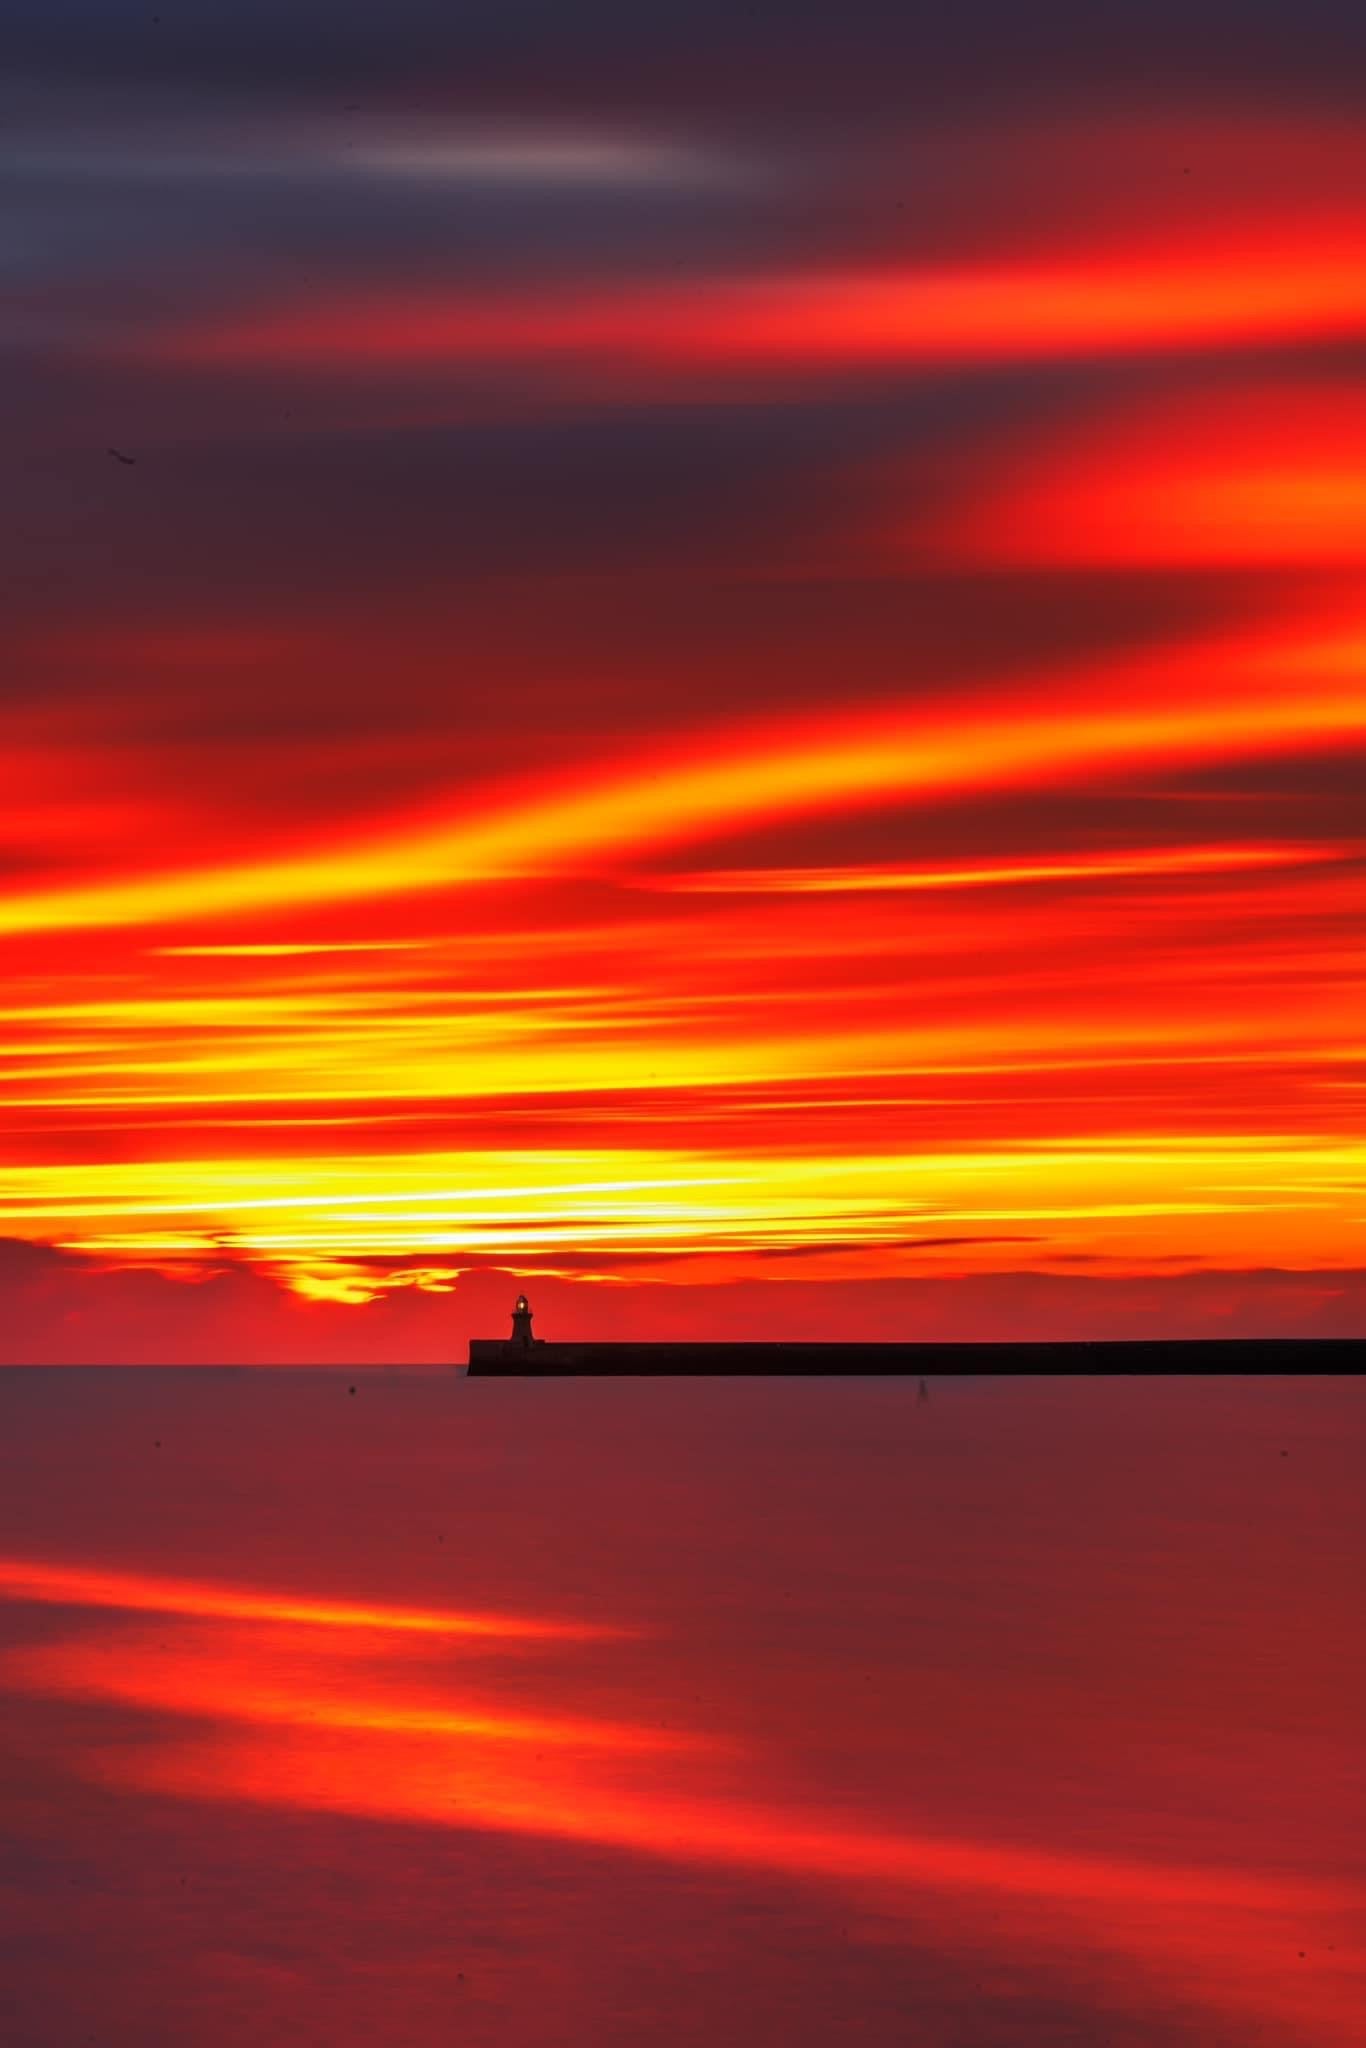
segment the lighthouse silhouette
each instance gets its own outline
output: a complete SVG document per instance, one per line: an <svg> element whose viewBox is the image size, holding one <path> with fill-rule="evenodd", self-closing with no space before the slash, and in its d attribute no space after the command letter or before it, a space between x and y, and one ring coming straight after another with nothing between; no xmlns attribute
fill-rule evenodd
<svg viewBox="0 0 1366 2048"><path fill-rule="evenodd" d="M532 1311L526 1294L518 1294L512 1315L512 1335L509 1347L522 1351L530 1351L535 1341L532 1332Z"/></svg>

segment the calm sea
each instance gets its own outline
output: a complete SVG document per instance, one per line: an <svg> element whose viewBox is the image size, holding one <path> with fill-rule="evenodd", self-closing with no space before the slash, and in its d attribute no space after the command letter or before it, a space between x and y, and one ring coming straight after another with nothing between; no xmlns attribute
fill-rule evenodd
<svg viewBox="0 0 1366 2048"><path fill-rule="evenodd" d="M912 2048L1359 2048L1366 2032L1366 1379L995 1379L915 1380L468 1381L451 1372L50 1370L0 1372L0 2039L7 2048L361 2048L560 2048L560 2044Z"/></svg>

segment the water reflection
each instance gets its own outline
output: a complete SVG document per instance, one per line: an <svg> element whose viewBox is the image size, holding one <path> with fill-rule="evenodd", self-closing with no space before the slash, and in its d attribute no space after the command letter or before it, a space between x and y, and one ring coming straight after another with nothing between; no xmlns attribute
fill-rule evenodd
<svg viewBox="0 0 1366 2048"><path fill-rule="evenodd" d="M914 1386L847 1396L822 1425L819 1391L713 1394L729 1430L639 1407L641 1390L620 1389L616 1448L575 1444L609 1494L622 1552L612 1580L624 1612L575 1616L547 1548L542 1613L525 1599L531 1552L469 1552L446 1574L479 1604L375 1598L373 1566L347 1599L331 1575L313 1591L53 1556L0 1558L0 1707L51 1775L127 1802L175 1802L210 1837L224 1809L270 1833L289 1813L516 1840L525 1858L605 1850L589 1884L620 1905L650 1867L707 1872L731 1888L794 1886L842 1930L864 1921L870 1959L892 1946L1051 1982L1118 2040L1116 2013L1159 2039L1354 2045L1363 1980L1366 1868L1334 1799L1352 1780L1345 1747L1362 1676L1360 1656L1326 1635L1346 1618L1323 1573L1362 1532L1344 1461L1323 1448L1311 1492L1285 1477L1274 1530L1230 1519L1230 1471L1289 1416L1256 1388L1172 1392L1172 1429L1134 1433L1140 1412L1122 1387L950 1389L933 1407L938 1447L909 1454L926 1416ZM818 1543L796 1539L786 1516L803 1501L772 1483L761 1401L806 1403L781 1425L782 1458L827 1487ZM908 1548L883 1556L855 1602L849 1577L900 1491L885 1463L888 1430L933 1498L931 1515L900 1490ZM520 1492L521 1521L589 1564L595 1532L559 1518L565 1498ZM1287 1656L1275 1637L1293 1581L1313 1572ZM913 2037L937 2048L962 2025L927 2001ZM509 1423L453 1411L481 1458ZM1319 1393L1322 1422L1360 1430L1360 1401ZM1102 1513L1074 1461L1080 1448L1110 1477L1111 1505ZM645 1465L657 1484L656 1513L633 1524L626 1509ZM647 2021L658 2039L692 2040L663 2002ZM1019 1458L1049 1462L1054 1486L1020 1485ZM1006 2011L1001 1985L985 1991L984 2041ZM121 1507L129 1540L146 1538L146 1501ZM1053 2044L1058 2019L1000 2038ZM915 1532L935 1527L933 1567L914 1559ZM793 1907L793 1971L811 1969L796 1929L809 1906ZM75 1712L57 1744L43 1738L43 1715ZM595 1994L612 2020L612 1971L601 1961ZM554 1415L563 1454L565 1410L518 1418L533 1433ZM1057 1495L1061 1429L1075 1498ZM1329 1700L1319 1682L1333 1665L1344 1688ZM1289 1771L1290 1799L1258 1781ZM517 1606L487 1601L498 1576Z"/></svg>
<svg viewBox="0 0 1366 2048"><path fill-rule="evenodd" d="M0 1558L0 1596L77 1607L103 1607L186 1616L407 1633L531 1638L597 1635L602 1629L563 1621L492 1614L425 1610L395 1605L363 1605L282 1593L181 1581L15 1558Z"/></svg>

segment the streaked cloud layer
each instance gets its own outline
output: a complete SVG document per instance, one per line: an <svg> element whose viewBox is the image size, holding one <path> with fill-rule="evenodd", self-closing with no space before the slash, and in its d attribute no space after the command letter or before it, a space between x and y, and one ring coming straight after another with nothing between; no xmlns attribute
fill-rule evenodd
<svg viewBox="0 0 1366 2048"><path fill-rule="evenodd" d="M665 1332L708 1299L719 1330L743 1284L765 1297L751 1319L853 1331L859 1287L924 1281L961 1282L966 1335L984 1276L1108 1277L1192 1328L1176 1277L1207 1275L1255 1318L1271 1272L1294 1319L1306 1284L1361 1268L1366 745L1362 352L1366 162L1340 59L1358 31L1344 14L1238 45L1250 75L1213 87L1194 36L1158 10L1136 69L1081 23L1049 80L999 46L969 88L958 36L801 16L775 75L730 56L661 68L676 26L581 23L582 51L547 84L548 21L526 59L403 7L380 40L347 16L312 71L274 14L202 8L129 36L98 78L58 51L49 17L19 10L25 69L10 90L6 678L1 705L4 1177L11 1352L49 1351L65 1288L80 1346L99 1348L90 1289L155 1284L184 1306L250 1274L279 1310L250 1317L252 1355L292 1352L299 1306L343 1310L383 1357L396 1293L422 1310L421 1356L485 1273L563 1289L569 1317ZM913 48L922 85L899 110L879 74ZM373 59L364 86L342 82L352 41Z"/></svg>

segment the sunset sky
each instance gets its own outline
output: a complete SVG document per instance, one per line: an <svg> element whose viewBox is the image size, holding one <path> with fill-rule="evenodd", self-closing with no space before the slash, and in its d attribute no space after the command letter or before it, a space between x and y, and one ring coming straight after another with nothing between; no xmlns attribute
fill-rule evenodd
<svg viewBox="0 0 1366 2048"><path fill-rule="evenodd" d="M2 486L0 1358L454 1360L527 1289L543 1336L991 1337L1366 1333L1366 93L1366 16L1346 4L955 9L788 5L270 0L11 0L0 105Z"/></svg>

